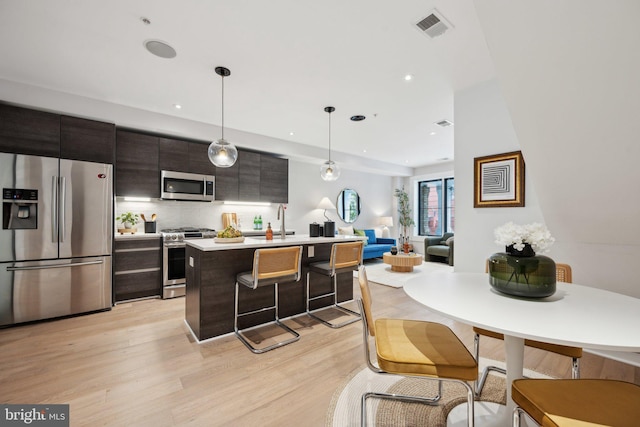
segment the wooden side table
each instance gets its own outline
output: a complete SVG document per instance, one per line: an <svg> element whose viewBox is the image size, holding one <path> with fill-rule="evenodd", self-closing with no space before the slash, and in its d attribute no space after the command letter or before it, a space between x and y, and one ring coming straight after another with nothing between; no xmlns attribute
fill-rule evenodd
<svg viewBox="0 0 640 427"><path fill-rule="evenodd" d="M423 256L420 254L412 253L408 254L400 253L393 255L389 252L383 253L383 262L387 264L391 265L392 271L401 272L412 272L414 267L422 264L423 260Z"/></svg>

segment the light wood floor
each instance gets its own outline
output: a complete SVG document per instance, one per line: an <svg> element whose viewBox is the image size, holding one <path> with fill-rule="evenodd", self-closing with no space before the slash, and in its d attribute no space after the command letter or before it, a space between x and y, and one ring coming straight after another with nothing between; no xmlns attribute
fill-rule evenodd
<svg viewBox="0 0 640 427"><path fill-rule="evenodd" d="M302 315L286 322L301 333L301 341L261 355L252 354L232 335L199 345L192 339L184 322L184 299L162 300L155 299L118 305L108 312L0 330L0 402L28 404L70 403L71 426L304 426L323 426L327 409L334 391L350 374L364 366L360 322L334 331ZM472 347L472 334L469 327L432 314L406 296L402 289L372 284L375 315L434 320L450 325L468 346ZM582 361L582 377L617 378L640 383L640 369L585 354ZM534 350L527 350L525 365L555 376L569 377L569 359ZM502 342L483 338L482 356L503 360ZM354 280L354 294L359 295L358 285Z"/></svg>

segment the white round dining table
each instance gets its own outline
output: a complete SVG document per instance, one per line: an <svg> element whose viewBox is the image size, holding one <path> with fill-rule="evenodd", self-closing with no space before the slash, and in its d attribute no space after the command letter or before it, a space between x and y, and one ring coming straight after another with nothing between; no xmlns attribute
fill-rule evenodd
<svg viewBox="0 0 640 427"><path fill-rule="evenodd" d="M506 295L494 290L489 283L489 276L485 273L461 273L435 272L428 275L411 279L402 287L407 295L433 312L464 323L504 334L505 340L507 380L507 401L506 412L503 406L488 424L511 426L511 414L515 405L511 399L511 381L523 377L524 338L563 345L594 349L634 352L640 352L640 334L637 329L640 324L640 299L592 287L558 282L555 294L545 298L531 299Z"/></svg>

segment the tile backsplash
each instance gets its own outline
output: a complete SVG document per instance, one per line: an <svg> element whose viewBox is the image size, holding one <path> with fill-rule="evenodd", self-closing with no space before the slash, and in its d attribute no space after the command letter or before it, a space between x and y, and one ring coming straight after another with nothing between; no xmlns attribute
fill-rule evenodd
<svg viewBox="0 0 640 427"><path fill-rule="evenodd" d="M144 214L148 221L154 212L157 216L157 231L168 228L189 227L209 228L217 230L222 229L222 213L236 212L241 229L250 231L253 227L253 219L255 215L261 215L263 220L263 229L267 228L267 222L271 222L274 229L278 229L277 212L277 205L263 206L227 205L218 202L212 202L153 201L145 202L132 201L116 198L115 205L115 217L125 212ZM141 219L137 227L140 233L145 229ZM114 225L115 229L121 227L120 223L116 221Z"/></svg>

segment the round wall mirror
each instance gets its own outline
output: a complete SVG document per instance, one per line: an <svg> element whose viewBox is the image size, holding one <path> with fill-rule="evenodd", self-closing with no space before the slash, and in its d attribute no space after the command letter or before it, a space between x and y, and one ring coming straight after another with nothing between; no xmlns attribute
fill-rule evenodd
<svg viewBox="0 0 640 427"><path fill-rule="evenodd" d="M346 223L353 223L358 217L361 211L360 198L358 194L355 190L347 188L341 191L338 196L336 205L339 217Z"/></svg>

